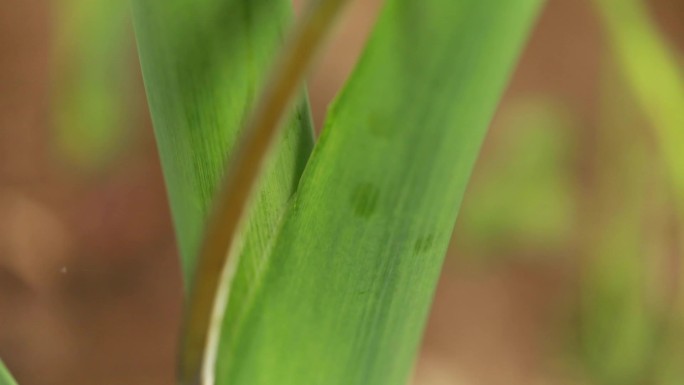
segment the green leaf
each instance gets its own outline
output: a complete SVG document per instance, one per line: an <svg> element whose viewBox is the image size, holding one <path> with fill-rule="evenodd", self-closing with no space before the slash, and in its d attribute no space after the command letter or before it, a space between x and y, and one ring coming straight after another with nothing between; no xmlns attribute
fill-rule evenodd
<svg viewBox="0 0 684 385"><path fill-rule="evenodd" d="M403 384L410 372L461 198L486 129L541 1L537 0L496 1L492 0L389 0L369 44L352 78L330 112L328 122L280 228L262 274L252 280L255 287L238 312L226 314L218 361L217 383L234 385L309 384Z"/></svg>
<svg viewBox="0 0 684 385"><path fill-rule="evenodd" d="M0 385L17 385L16 381L15 381L10 373L2 361L1 359L0 361Z"/></svg>
<svg viewBox="0 0 684 385"><path fill-rule="evenodd" d="M186 287L191 287L203 232L218 182L224 174L226 159L236 148L236 141L252 107L254 99L264 82L264 76L281 44L284 26L288 24L291 12L289 2L284 0L261 1L249 0L133 0L134 21L143 73L183 264ZM242 239L242 259L249 268L236 287L248 283L260 264L259 258L267 246L287 201L295 188L312 147L312 133L307 103L302 101L290 120L273 154L253 200L254 206L246 223L246 234Z"/></svg>

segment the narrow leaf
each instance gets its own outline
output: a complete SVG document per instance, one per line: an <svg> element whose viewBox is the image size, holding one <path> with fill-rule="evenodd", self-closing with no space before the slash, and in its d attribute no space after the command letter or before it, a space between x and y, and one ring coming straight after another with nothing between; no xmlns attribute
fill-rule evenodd
<svg viewBox="0 0 684 385"><path fill-rule="evenodd" d="M218 361L217 383L234 385L367 384L404 384L411 369L460 201L486 129L541 1L535 0L496 1L492 0L388 0L370 43L348 85L330 112L329 120L285 217L262 275L253 280L257 286L243 301L242 312L226 314Z"/></svg>

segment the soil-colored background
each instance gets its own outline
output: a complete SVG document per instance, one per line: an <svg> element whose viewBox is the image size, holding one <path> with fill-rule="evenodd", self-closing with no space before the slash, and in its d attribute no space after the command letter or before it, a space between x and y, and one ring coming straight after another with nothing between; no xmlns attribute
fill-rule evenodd
<svg viewBox="0 0 684 385"><path fill-rule="evenodd" d="M181 301L180 275L162 178L140 81L136 89L140 112L129 144L115 162L97 172L83 172L59 160L54 151L51 115L54 9L57 0L3 0L0 4L0 354L22 385L129 384L173 384L173 364ZM499 264L472 264L459 258L458 225L427 330L415 382L426 385L466 384L493 385L586 383L558 352L561 329L569 316L561 305L573 299L576 279L573 259L511 259ZM609 49L589 0L550 0L525 52L502 105L530 95L549 95L567 105L589 137L596 120L600 62ZM380 1L358 0L352 6L310 82L316 125L321 126L326 106L351 70ZM680 0L651 1L653 12L681 53L684 49L684 2ZM496 118L491 135L496 135L500 123Z"/></svg>

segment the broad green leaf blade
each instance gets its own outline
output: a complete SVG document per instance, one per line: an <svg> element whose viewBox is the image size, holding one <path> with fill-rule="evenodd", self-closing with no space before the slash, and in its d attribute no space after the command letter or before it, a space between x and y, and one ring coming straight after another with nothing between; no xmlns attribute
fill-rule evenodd
<svg viewBox="0 0 684 385"><path fill-rule="evenodd" d="M262 87L266 70L270 67L282 40L283 29L292 14L287 0L201 0L133 0L134 20L144 78L181 254L186 288L192 284L200 242L217 184L223 175L226 158L235 150L237 137L252 107L253 99ZM254 207L246 223L246 235L242 240L245 264L256 270L259 263L258 259L269 240L284 207L294 190L312 147L312 134L307 102L301 102L295 114L289 121L254 198Z"/></svg>
<svg viewBox="0 0 684 385"><path fill-rule="evenodd" d="M0 362L0 385L17 385L17 384L8 370L5 366L1 359Z"/></svg>
<svg viewBox="0 0 684 385"><path fill-rule="evenodd" d="M293 201L286 214L262 277L257 278L253 295L246 298L242 313L226 315L218 361L217 383L235 385L356 384L395 385L404 383L411 369L460 201L486 129L541 1L537 0L496 1L492 0L389 0L368 46L348 85L331 111L328 123L311 159Z"/></svg>

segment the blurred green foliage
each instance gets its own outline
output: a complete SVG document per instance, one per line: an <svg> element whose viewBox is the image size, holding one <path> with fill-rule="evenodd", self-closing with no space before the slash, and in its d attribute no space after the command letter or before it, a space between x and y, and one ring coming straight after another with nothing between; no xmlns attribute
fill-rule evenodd
<svg viewBox="0 0 684 385"><path fill-rule="evenodd" d="M662 154L672 175L672 183L677 194L677 203L684 214L684 159L681 149L684 138L684 71L675 50L659 30L657 24L649 13L647 3L642 0L594 0L600 15L612 49L619 64L619 68L643 112L648 117L657 135Z"/></svg>
<svg viewBox="0 0 684 385"><path fill-rule="evenodd" d="M124 145L126 136L132 132L131 126L134 108L133 86L137 80L131 55L133 38L128 1L90 0L63 0L55 3L55 64L53 76L52 105L55 140L58 156L81 169L96 169L111 160Z"/></svg>
<svg viewBox="0 0 684 385"><path fill-rule="evenodd" d="M603 385L680 384L684 379L684 322L681 261L684 196L684 90L684 72L675 50L660 31L645 2L638 0L596 0L596 10L605 29L611 54L603 57L597 122L590 137L583 137L571 111L565 110L562 102L554 103L549 95L514 102L500 114L498 131L494 131L468 190L460 220L458 250L476 260L497 261L503 258L538 256L572 256L579 267L578 321L571 333L573 340L570 350L580 361L580 368L589 383ZM589 170L579 167L580 163L591 164Z"/></svg>
<svg viewBox="0 0 684 385"><path fill-rule="evenodd" d="M582 244L580 327L581 354L590 376L600 384L641 384L652 376L654 360L662 345L660 340L663 326L663 309L658 307L660 293L652 276L662 276L664 272L657 269L662 258L654 244L662 240L652 236L648 231L649 219L652 227L664 221L659 211L664 185L653 144L649 141L633 99L625 91L624 79L616 75L614 60L608 60L603 72L602 100L593 156L595 164L590 202Z"/></svg>
<svg viewBox="0 0 684 385"><path fill-rule="evenodd" d="M684 79L675 54L649 14L646 3L639 0L597 0L596 4L615 56L608 59L603 75L601 119L598 130L596 196L591 217L592 223L586 238L582 283L582 353L590 375L599 384L681 383L684 373L673 361L682 356L681 332L681 303L677 299L680 295L672 282L681 280L682 271L671 272L679 258L665 235L671 218L681 222L684 193L684 160L680 148L684 142ZM650 125L654 131L639 130L641 122L641 127ZM678 242L682 240L681 233L677 231ZM642 116L650 123L644 125Z"/></svg>
<svg viewBox="0 0 684 385"><path fill-rule="evenodd" d="M544 98L530 98L516 102L503 111L499 120L501 130L492 136L469 187L459 224L462 236L458 240L460 249L470 256L479 258L507 254L543 253L545 256L569 246L576 224L577 197L575 186L576 182L573 155L577 148L573 134L574 123L570 113L560 104Z"/></svg>

